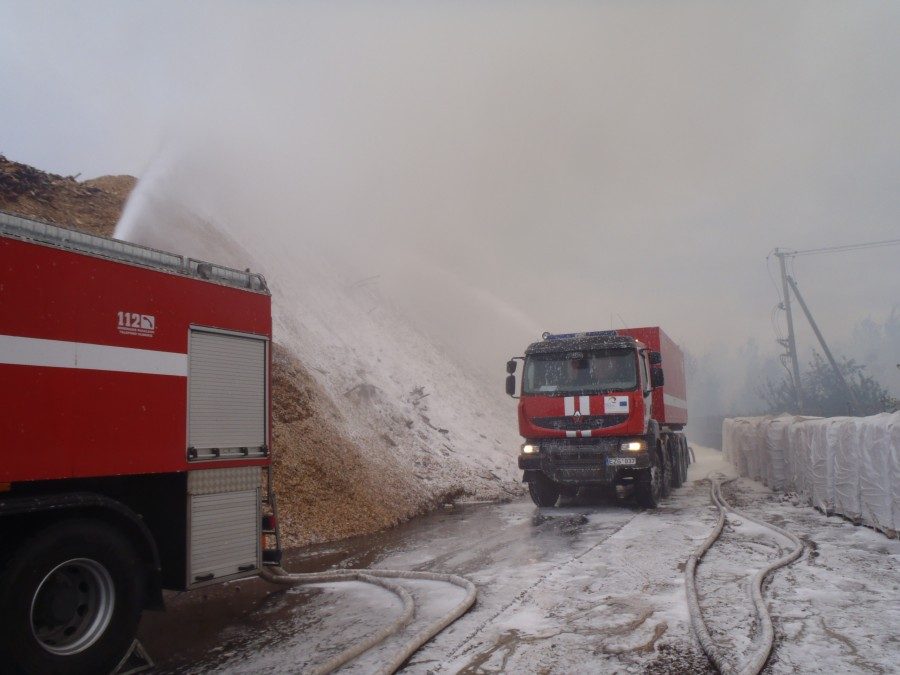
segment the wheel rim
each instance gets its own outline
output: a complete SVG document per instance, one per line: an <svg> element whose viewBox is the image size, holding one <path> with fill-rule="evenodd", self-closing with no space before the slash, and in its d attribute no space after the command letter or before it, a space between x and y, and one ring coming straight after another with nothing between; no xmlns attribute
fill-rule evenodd
<svg viewBox="0 0 900 675"><path fill-rule="evenodd" d="M115 604L115 593L113 581L107 569L95 560L78 557L59 564L44 577L33 597L30 610L30 625L32 634L42 648L54 655L68 656L82 652L95 643L106 630L111 620Z"/></svg>

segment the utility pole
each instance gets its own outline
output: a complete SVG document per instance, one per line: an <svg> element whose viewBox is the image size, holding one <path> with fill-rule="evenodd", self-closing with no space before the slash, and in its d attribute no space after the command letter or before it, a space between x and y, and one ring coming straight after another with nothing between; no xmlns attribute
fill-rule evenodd
<svg viewBox="0 0 900 675"><path fill-rule="evenodd" d="M803 401L797 352L790 300L790 291L786 269L785 257L793 252L777 248L773 251L779 260L783 291L783 301L782 306L786 314L788 334L787 340L781 343L787 347L792 366L792 375L794 391L798 414L803 414Z"/></svg>
<svg viewBox="0 0 900 675"><path fill-rule="evenodd" d="M847 394L852 413L859 413L860 407L855 395L844 376L826 343L824 338L810 312L803 298L795 281L792 277L787 276L787 280L797 299L821 346L826 357Z"/></svg>
<svg viewBox="0 0 900 675"><path fill-rule="evenodd" d="M774 254L778 257L782 279L783 301L780 306L786 313L788 336L786 340L777 340L781 345L787 348L792 367L791 370L798 413L803 413L803 399L800 378L799 366L790 300L790 292L793 291L829 362L848 395L850 405L859 411L860 407L853 391L841 372L800 293L795 281L787 274L785 261L788 257L792 258L805 255L847 252L865 249L900 245L900 239L879 241L802 250L774 249Z"/></svg>

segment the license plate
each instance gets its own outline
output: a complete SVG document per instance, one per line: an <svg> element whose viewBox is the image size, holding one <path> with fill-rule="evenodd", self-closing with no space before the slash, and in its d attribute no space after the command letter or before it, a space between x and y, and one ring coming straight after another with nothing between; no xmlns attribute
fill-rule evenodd
<svg viewBox="0 0 900 675"><path fill-rule="evenodd" d="M607 457L607 466L619 466L636 465L636 457Z"/></svg>

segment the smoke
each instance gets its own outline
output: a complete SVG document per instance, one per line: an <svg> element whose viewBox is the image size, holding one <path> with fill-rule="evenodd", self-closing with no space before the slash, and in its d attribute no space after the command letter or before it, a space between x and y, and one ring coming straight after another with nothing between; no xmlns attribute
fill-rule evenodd
<svg viewBox="0 0 900 675"><path fill-rule="evenodd" d="M116 142L58 137L53 151L83 171L86 157L102 172L122 172L122 165L99 169L103 157L131 157L143 178L118 233L129 238L136 227L151 228L163 203L223 226L241 240L328 260L351 284L365 279L464 362L493 373L543 330L602 330L616 314L630 325L658 325L697 354L731 351L721 362L743 377L737 347L752 337L770 353L776 351L768 314L778 298L766 275L765 256L774 245L800 248L894 238L900 213L900 133L898 7L881 4L582 2L467 2L446 3L178 3L150 9L114 4L104 18L63 5L53 12L15 8L7 55L30 43L29 58L45 65L41 86L67 81L64 99ZM803 261L797 276L824 332L842 338L865 316L886 316L900 286L895 248ZM104 87L75 86L101 71ZM2 109L16 111L13 87ZM73 35L90 35L89 46L74 42Z"/></svg>

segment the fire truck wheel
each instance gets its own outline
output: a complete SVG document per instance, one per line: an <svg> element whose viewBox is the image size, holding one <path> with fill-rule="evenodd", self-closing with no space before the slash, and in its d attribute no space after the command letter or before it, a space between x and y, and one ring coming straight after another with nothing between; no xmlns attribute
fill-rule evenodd
<svg viewBox="0 0 900 675"><path fill-rule="evenodd" d="M663 497L663 469L659 456L657 460L653 462L650 468L643 471L644 475L639 477L635 485L635 496L638 504L646 508L656 508L660 503Z"/></svg>
<svg viewBox="0 0 900 675"><path fill-rule="evenodd" d="M130 542L112 527L98 520L73 518L41 530L11 555L0 577L0 614L4 621L4 630L0 632L0 663L13 665L22 673L57 673L74 674L111 672L131 645L142 610L144 569Z"/></svg>
<svg viewBox="0 0 900 675"><path fill-rule="evenodd" d="M682 486L680 461L676 452L672 457L671 470L671 488L676 489Z"/></svg>
<svg viewBox="0 0 900 675"><path fill-rule="evenodd" d="M529 492L533 502L539 507L554 507L560 495L560 489L558 485L542 474L537 473L529 483Z"/></svg>
<svg viewBox="0 0 900 675"><path fill-rule="evenodd" d="M681 450L679 441L675 439L670 444L671 472L673 488L678 488L683 485L685 472L683 467L682 456L683 454Z"/></svg>
<svg viewBox="0 0 900 675"><path fill-rule="evenodd" d="M673 465L668 456L666 455L664 447L661 447L659 452L658 457L662 472L662 482L661 497L664 498L670 496L673 482Z"/></svg>

